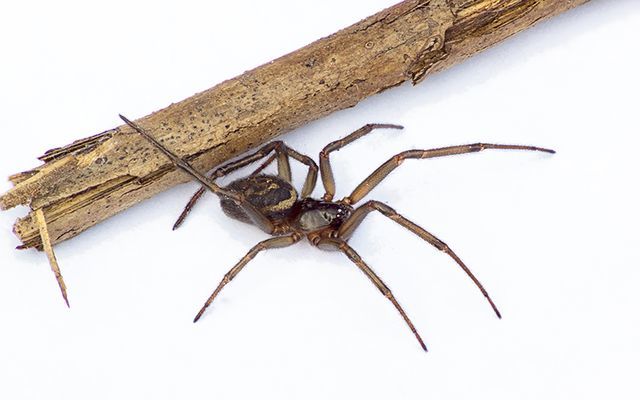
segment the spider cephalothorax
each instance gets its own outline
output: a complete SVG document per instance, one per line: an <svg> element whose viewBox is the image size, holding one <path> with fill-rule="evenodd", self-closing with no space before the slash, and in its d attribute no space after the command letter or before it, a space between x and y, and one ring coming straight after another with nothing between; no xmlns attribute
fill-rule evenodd
<svg viewBox="0 0 640 400"><path fill-rule="evenodd" d="M298 203L293 220L295 226L301 231L307 233L315 232L322 229L327 229L336 230L346 221L353 211L352 207L348 205L340 203L323 201L310 198L306 198Z"/></svg>
<svg viewBox="0 0 640 400"><path fill-rule="evenodd" d="M399 312L425 351L426 346L409 318L386 285L347 242L356 229L370 212L376 211L404 227L441 251L449 255L472 280L485 297L499 318L500 313L483 286L462 261L447 245L435 236L404 217L385 204L371 199L358 207L353 207L406 159L423 159L475 152L487 149L524 150L554 153L553 150L529 146L480 143L427 150L410 150L395 155L377 169L357 187L350 195L339 201L333 201L335 193L335 184L329 160L329 154L378 128L403 129L398 125L369 124L340 140L328 144L320 153L320 169L312 159L297 152L279 141L270 143L253 153L216 169L208 177L195 170L190 164L176 156L136 124L121 116L123 120L171 159L174 164L189 174L204 186L192 198L174 226L179 227L195 203L207 189L220 197L223 210L229 216L238 220L255 225L274 237L258 243L227 273L196 316L194 322L200 318L225 285L231 281L258 252L268 249L291 246L306 236L310 243L322 249L342 252L363 272ZM224 187L218 186L214 180L266 157L265 161L248 177L239 179ZM299 197L291 182L290 157L308 166L307 176ZM320 170L325 193L321 200L309 198L317 182L318 169ZM262 174L263 170L273 161L277 162L278 176Z"/></svg>

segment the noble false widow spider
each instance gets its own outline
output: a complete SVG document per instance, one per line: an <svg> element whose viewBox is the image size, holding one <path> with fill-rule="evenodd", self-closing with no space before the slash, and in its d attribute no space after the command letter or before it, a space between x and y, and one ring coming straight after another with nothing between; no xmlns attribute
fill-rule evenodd
<svg viewBox="0 0 640 400"><path fill-rule="evenodd" d="M354 232L370 212L377 211L404 227L453 259L471 279L486 298L496 314L501 319L500 313L484 287L457 255L440 239L404 217L382 202L370 200L358 207L353 207L406 159L423 159L477 152L487 149L522 150L556 153L552 150L530 146L479 143L426 150L410 150L395 155L373 172L348 196L338 201L333 200L336 190L329 155L376 129L402 129L401 125L369 124L341 139L328 144L319 154L320 169L312 159L293 150L280 141L271 142L254 153L219 167L207 176L197 171L187 162L166 148L139 126L124 117L120 116L128 125L144 137L169 158L176 167L181 169L203 185L190 201L173 228L179 227L197 200L208 189L220 198L223 211L227 216L243 222L255 225L266 233L275 236L257 244L230 270L226 273L218 286L195 317L194 322L198 321L223 288L260 252L264 250L291 246L305 237L313 245L321 249L342 252L360 269L395 307L413 333L423 349L428 350L413 324L388 287L347 242ZM269 156L250 176L235 180L224 188L216 184L214 180ZM308 167L308 172L300 196L292 185L289 156ZM325 193L321 200L309 197L316 185L319 169ZM277 163L278 176L261 173L274 159Z"/></svg>

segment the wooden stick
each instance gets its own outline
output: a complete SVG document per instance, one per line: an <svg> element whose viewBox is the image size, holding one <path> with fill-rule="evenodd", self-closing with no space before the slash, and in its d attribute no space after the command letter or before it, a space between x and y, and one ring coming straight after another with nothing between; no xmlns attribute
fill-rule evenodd
<svg viewBox="0 0 640 400"><path fill-rule="evenodd" d="M171 106L138 120L168 147L204 171L295 128L336 111L354 106L361 100L409 80L416 84L428 75L447 68L488 47L542 20L584 3L589 0L407 0L319 41ZM5 209L24 204L45 213L52 244L66 240L121 211L187 179L181 172L175 170L169 162L127 126L122 126L50 151L40 158L45 164L9 178L16 186L0 197L0 207ZM43 248L40 231L33 212L16 222L14 230L25 247Z"/></svg>

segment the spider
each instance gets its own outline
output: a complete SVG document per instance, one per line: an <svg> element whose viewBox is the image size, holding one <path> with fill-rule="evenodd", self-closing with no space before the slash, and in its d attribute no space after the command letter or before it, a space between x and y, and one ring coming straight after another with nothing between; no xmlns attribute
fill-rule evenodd
<svg viewBox="0 0 640 400"><path fill-rule="evenodd" d="M329 143L319 154L320 169L311 158L290 148L281 141L275 141L267 144L255 152L218 168L207 176L195 170L192 166L165 147L139 126L120 115L123 121L145 138L169 158L176 167L184 171L204 186L191 199L175 224L174 230L180 226L194 205L207 189L219 196L222 209L227 216L245 223L252 224L274 237L258 243L234 266L226 274L195 317L194 322L198 321L224 287L236 277L249 262L261 251L294 245L305 237L313 245L323 250L342 252L362 271L398 311L425 352L427 347L412 322L387 286L347 242L368 214L376 211L407 229L434 247L450 256L477 286L499 318L501 314L482 284L449 246L435 236L380 201L370 200L359 206L354 207L386 177L407 159L424 159L476 152L489 149L540 151L554 154L553 150L531 146L480 143L425 150L409 150L395 155L373 172L349 196L334 202L336 187L329 158L330 154L377 129L404 129L400 126L388 124L368 124L340 140ZM224 188L216 184L215 180L264 158L264 162L249 176L235 180ZM292 184L289 158L293 158L309 168L299 196ZM321 199L310 198L317 181L319 169L325 192ZM261 172L275 160L277 164L278 175L269 175Z"/></svg>

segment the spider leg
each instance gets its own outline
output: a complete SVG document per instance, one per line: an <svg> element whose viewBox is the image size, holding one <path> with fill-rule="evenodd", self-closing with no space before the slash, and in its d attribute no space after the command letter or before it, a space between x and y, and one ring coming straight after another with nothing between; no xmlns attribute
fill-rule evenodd
<svg viewBox="0 0 640 400"><path fill-rule="evenodd" d="M204 194L206 191L206 187L200 187L192 196L184 208L182 212L174 224L171 230L177 230L183 223L186 218L190 213L195 205Z"/></svg>
<svg viewBox="0 0 640 400"><path fill-rule="evenodd" d="M423 159L448 156L469 153L478 152L487 149L519 150L534 151L539 151L554 154L554 150L531 146L511 145L480 143L474 144L455 146L426 150L411 150L400 153L394 156L378 168L368 177L347 197L342 201L348 204L355 204L368 194L374 188L387 176L407 159Z"/></svg>
<svg viewBox="0 0 640 400"><path fill-rule="evenodd" d="M368 201L353 212L347 221L345 221L338 231L338 237L344 240L348 240L367 215L373 211L377 211L410 231L441 251L447 254L457 263L483 294L491 306L498 317L502 318L500 313L490 296L481 283L457 255L450 249L448 245L435 236L411 221L399 214L392 208L378 201Z"/></svg>
<svg viewBox="0 0 640 400"><path fill-rule="evenodd" d="M329 159L330 153L338 150L373 131L375 129L403 129L403 127L398 125L384 124L367 124L344 138L330 143L321 151L319 156L321 177L325 191L323 198L326 201L331 201L336 193L335 182Z"/></svg>
<svg viewBox="0 0 640 400"><path fill-rule="evenodd" d="M259 211L256 207L246 200L242 194L222 188L211 181L204 175L193 168L186 160L182 159L165 147L142 128L125 117L120 114L120 118L132 128L146 139L171 160L174 165L184 171L211 191L222 198L227 198L233 201L243 209L255 225L265 232L269 234L273 233L275 229L274 223L266 216Z"/></svg>
<svg viewBox="0 0 640 400"><path fill-rule="evenodd" d="M226 274L215 290L207 300L194 319L194 323L198 321L223 288L232 280L233 280L238 273L260 252L268 249L288 247L300 241L301 237L298 233L291 234L293 235L268 239L259 243L255 246L230 270Z"/></svg>
<svg viewBox="0 0 640 400"><path fill-rule="evenodd" d="M289 161L289 157L293 158L309 167L306 179L301 194L303 198L308 196L316 185L318 168L314 161L309 157L301 154L290 148L280 141L275 141L264 146L257 151L247 156L217 168L208 175L213 180L217 179L259 160L263 158L273 151L273 154L254 171L251 175L257 175L270 165L275 160L277 160L278 168L278 176L291 184L292 179ZM181 214L173 226L173 231L180 227L196 203L202 196L205 192L205 188L201 187L191 198Z"/></svg>
<svg viewBox="0 0 640 400"><path fill-rule="evenodd" d="M259 174L273 162L277 158L279 171L278 176L288 182L292 184L292 178L289 163L289 157L308 167L307 174L305 178L305 182L299 196L303 198L308 197L316 186L317 178L319 169L314 160L307 156L302 154L291 148L281 141L276 141L277 145L274 150L275 154L271 156L260 165L256 170L251 173L251 176ZM286 167L284 170L282 166Z"/></svg>
<svg viewBox="0 0 640 400"><path fill-rule="evenodd" d="M274 161L276 160L276 156L275 152L269 156L263 163L250 174L250 176L255 176L261 173Z"/></svg>
<svg viewBox="0 0 640 400"><path fill-rule="evenodd" d="M362 271L363 271L372 282L380 291L394 306L398 311L408 326L415 336L422 348L427 352L427 348L412 322L402 308L393 295L391 291L377 275L362 259L356 251L347 244L344 240L338 239L332 239L324 238L317 243L318 247L326 247L341 251Z"/></svg>
<svg viewBox="0 0 640 400"><path fill-rule="evenodd" d="M172 230L176 230L180 227L195 205L204 194L206 192L206 188L202 185L192 196L189 201L186 205L181 214L174 224ZM276 158L276 154L273 153L254 171L249 176L254 176L259 174L273 162ZM213 174L209 174L208 176L210 179Z"/></svg>
<svg viewBox="0 0 640 400"><path fill-rule="evenodd" d="M307 156L302 154L287 146L285 146L285 150L289 156L295 159L309 168L305 180L303 187L300 193L301 198L306 198L310 196L315 187L317 182L318 172L319 169L314 160Z"/></svg>
<svg viewBox="0 0 640 400"><path fill-rule="evenodd" d="M266 145L254 153L247 156L224 165L207 174L207 179L214 180L224 176L234 171L257 161L265 156L278 147L279 142L273 142ZM182 224L200 198L203 196L207 188L203 186L195 192L174 224L172 229L177 230ZM279 168L279 173L281 177L291 176L289 163L287 157L278 157ZM255 175L268 166L268 164L276 158L280 152L276 151L267 161L267 163L262 165L259 169L254 172Z"/></svg>
<svg viewBox="0 0 640 400"><path fill-rule="evenodd" d="M139 126L120 114L120 118L128 125L141 135L169 158L174 165L187 173L205 186L215 194L225 196L235 200L239 200L238 194L224 189L212 182L205 176L196 170L186 161L182 159L174 153L170 151L143 129Z"/></svg>

